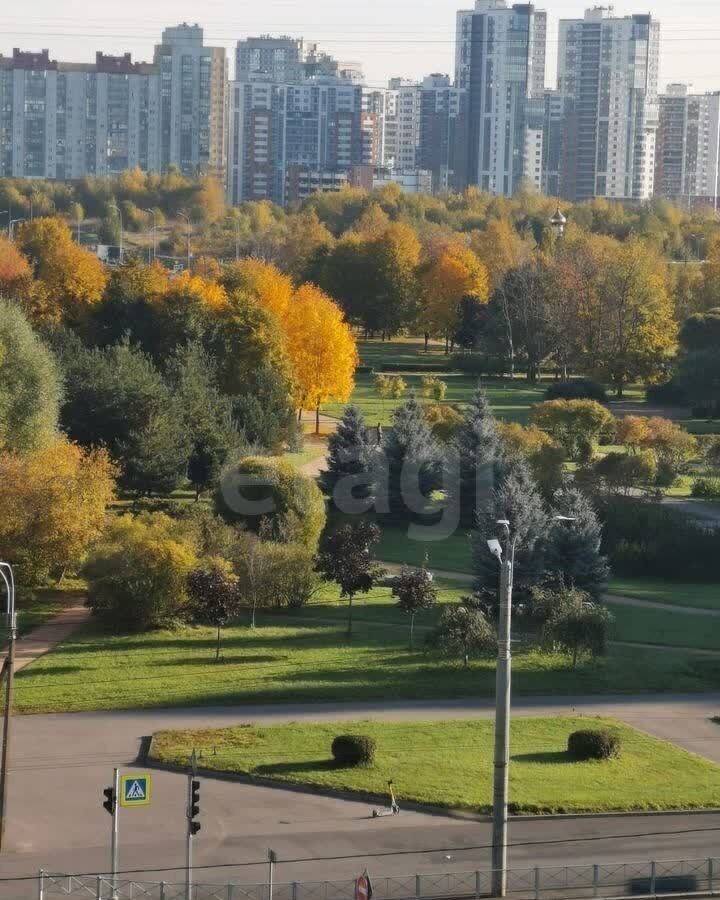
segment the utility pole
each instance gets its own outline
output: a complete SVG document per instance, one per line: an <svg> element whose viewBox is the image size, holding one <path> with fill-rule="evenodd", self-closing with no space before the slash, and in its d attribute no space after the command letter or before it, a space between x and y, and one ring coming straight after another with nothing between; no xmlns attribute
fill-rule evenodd
<svg viewBox="0 0 720 900"><path fill-rule="evenodd" d="M111 858L110 871L113 900L116 900L118 892L117 885L119 837L119 810L120 804L119 799L120 777L119 768L114 769L112 786L104 789L103 794L105 798L103 802L103 807L111 816Z"/></svg>
<svg viewBox="0 0 720 900"><path fill-rule="evenodd" d="M111 845L111 868L113 899L117 898L118 889L117 882L117 875L119 867L118 857L119 851L119 820L120 798L119 794L120 788L120 773L119 768L115 768L113 778L113 797L112 820Z"/></svg>
<svg viewBox="0 0 720 900"><path fill-rule="evenodd" d="M187 801L186 862L186 873L185 900L192 900L193 848L193 838L201 828L201 824L194 819L199 813L199 794L200 782L196 778L197 766L196 753L194 748L190 760L190 770L188 774Z"/></svg>
<svg viewBox="0 0 720 900"><path fill-rule="evenodd" d="M268 849L268 900L273 900L274 886L274 868L277 861L277 853L272 849Z"/></svg>
<svg viewBox="0 0 720 900"><path fill-rule="evenodd" d="M9 766L10 740L14 687L15 647L17 627L15 605L15 586L14 575L11 565L0 561L0 575L6 589L7 601L8 651L3 667L6 680L6 686L2 751L0 761L0 851L3 850L7 818L8 770Z"/></svg>
<svg viewBox="0 0 720 900"><path fill-rule="evenodd" d="M492 851L492 873L491 896L496 897L505 897L507 887L508 801L511 699L511 611L515 546L515 539L511 538L509 521L501 520L496 523L503 526L506 538L504 559L498 541L495 552L490 541L491 549L501 562L499 601L498 650L496 673L496 697L493 796Z"/></svg>
<svg viewBox="0 0 720 900"><path fill-rule="evenodd" d="M179 211L177 215L185 221L186 225L186 265L189 273L191 266L191 223L188 215Z"/></svg>

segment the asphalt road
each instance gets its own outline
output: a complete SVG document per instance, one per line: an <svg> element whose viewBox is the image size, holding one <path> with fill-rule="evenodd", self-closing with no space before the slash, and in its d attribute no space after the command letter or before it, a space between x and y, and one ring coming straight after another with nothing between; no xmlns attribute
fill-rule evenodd
<svg viewBox="0 0 720 900"><path fill-rule="evenodd" d="M108 870L110 817L102 808L102 790L110 783L113 765L132 768L143 737L161 728L201 728L251 722L313 721L373 718L428 720L492 715L491 703L466 702L375 704L347 707L333 706L164 710L33 716L16 718L6 847L0 858L0 878L34 874L40 867L49 871L100 872ZM285 790L204 779L201 792L202 831L196 840L196 865L211 867L197 872L197 881L264 881L266 867L260 864L270 846L279 854L277 881L352 878L367 864L375 874L409 874L418 871L463 871L489 867L489 823L407 811L394 818L372 820L369 805ZM511 827L511 864L523 866L720 855L720 813L650 816L515 820ZM515 715L572 712L609 714L720 762L720 728L708 719L720 711L720 694L684 696L609 697L517 700ZM127 876L139 880L180 880L184 849L185 778L168 773L155 773L151 808L121 811L120 870L147 870ZM34 884L0 882L0 896L34 896ZM318 862L315 857L352 857ZM364 854L396 854L365 858Z"/></svg>

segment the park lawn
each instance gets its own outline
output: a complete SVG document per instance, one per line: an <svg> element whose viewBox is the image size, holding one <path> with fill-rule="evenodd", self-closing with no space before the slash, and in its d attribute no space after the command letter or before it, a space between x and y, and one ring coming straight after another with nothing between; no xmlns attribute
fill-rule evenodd
<svg viewBox="0 0 720 900"><path fill-rule="evenodd" d="M257 630L251 632L244 622L223 629L223 663L215 663L215 629L198 627L119 636L104 633L93 623L21 672L16 679L16 708L23 713L109 709L285 703L354 702L492 697L495 689L495 659L474 660L466 669L460 661L443 659L423 652L423 635L438 610L417 615L416 651L408 651L409 624L395 608L379 603L368 605L356 619L352 641L345 637L347 610L343 607L287 612L260 611ZM517 644L514 665L514 690L519 694L551 695L709 690L720 687L720 661L700 659L690 652L660 653L654 648L642 649L613 647L608 658L583 662L574 670L568 657Z"/></svg>
<svg viewBox="0 0 720 900"><path fill-rule="evenodd" d="M499 419L512 422L526 423L533 405L542 401L544 393L542 388L529 386L526 382L518 379L514 381L497 379L483 381L483 386L494 413ZM401 399L381 398L374 389L374 375L361 373L355 376L355 386L350 402L358 406L364 414L368 426L391 424L393 411L406 401L412 391L421 396L421 375L399 373L407 385L406 395ZM443 403L463 406L468 403L478 384L478 379L470 376L440 373L439 377L447 383L448 391ZM331 416L340 417L346 404L342 403L329 403L322 407L322 412ZM435 402L430 400L422 400L427 403Z"/></svg>
<svg viewBox="0 0 720 900"><path fill-rule="evenodd" d="M687 607L720 609L720 583L692 583L674 582L659 578L643 577L613 577L609 584L609 593L638 599Z"/></svg>
<svg viewBox="0 0 720 900"><path fill-rule="evenodd" d="M618 640L675 647L688 647L704 650L720 651L720 619L684 612L651 608L640 608L609 602L608 607L613 616L610 632L610 640Z"/></svg>
<svg viewBox="0 0 720 900"><path fill-rule="evenodd" d="M471 550L472 544L471 531L459 529L449 536L440 540L423 539L422 528L414 529L412 540L409 536L408 527L400 525L394 526L382 523L381 537L374 549L375 556L381 561L398 564L421 565L427 555L429 569L471 575L473 571Z"/></svg>
<svg viewBox="0 0 720 900"><path fill-rule="evenodd" d="M492 792L493 723L489 720L424 722L359 722L336 724L293 724L275 727L240 726L216 730L159 732L153 736L150 758L162 763L185 766L192 750L202 751L201 768L242 774L333 790L358 792L386 799L386 782L392 778L401 807L404 800L437 806L489 812ZM510 796L514 813L598 812L640 810L711 808L720 806L720 768L710 762L613 720L583 717L514 718L511 728ZM618 733L622 741L621 757L607 761L575 761L566 754L568 735L576 729L606 727ZM339 733L362 733L377 739L376 761L368 766L346 767L335 765L330 753L331 740Z"/></svg>

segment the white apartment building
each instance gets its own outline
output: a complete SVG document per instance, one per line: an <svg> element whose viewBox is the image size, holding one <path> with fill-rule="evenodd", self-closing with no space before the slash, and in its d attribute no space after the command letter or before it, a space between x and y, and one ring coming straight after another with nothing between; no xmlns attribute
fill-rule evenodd
<svg viewBox="0 0 720 900"><path fill-rule="evenodd" d="M708 203L716 209L720 192L720 93L689 94L687 84L668 85L667 92L659 97L660 110L655 163L655 195L666 197L677 203L686 204Z"/></svg>
<svg viewBox="0 0 720 900"><path fill-rule="evenodd" d="M510 7L504 0L476 0L475 10L457 12L455 79L456 87L467 92L468 126L467 181L495 194L512 195L527 176L537 183L535 164L536 133L542 129L547 20L546 13L529 4L516 4Z"/></svg>
<svg viewBox="0 0 720 900"><path fill-rule="evenodd" d="M561 194L570 200L581 201L596 197L618 200L645 200L652 196L655 164L655 142L658 120L659 23L648 14L614 17L611 8L598 7L586 11L583 19L560 20L558 74L558 89L563 110L563 154L561 168Z"/></svg>

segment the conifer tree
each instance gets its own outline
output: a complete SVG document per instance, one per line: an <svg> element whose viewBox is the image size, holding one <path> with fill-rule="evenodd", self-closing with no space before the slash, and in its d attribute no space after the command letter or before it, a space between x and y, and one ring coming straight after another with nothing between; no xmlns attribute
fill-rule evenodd
<svg viewBox="0 0 720 900"><path fill-rule="evenodd" d="M475 527L479 504L489 499L494 486L495 464L499 456L500 441L495 420L482 387L479 384L465 412L464 419L452 446L457 456L457 471L454 478L448 478L448 488L450 499L459 506L461 524L466 527Z"/></svg>
<svg viewBox="0 0 720 900"><path fill-rule="evenodd" d="M342 417L335 432L331 434L328 440L327 469L322 473L321 482L324 491L332 498L335 487L340 480L346 478L359 483L352 493L357 497L367 497L370 492L369 479L362 478L370 472L373 447L369 439L362 412L355 405L348 405L345 409Z"/></svg>
<svg viewBox="0 0 720 900"><path fill-rule="evenodd" d="M487 545L489 539L502 537L502 527L497 525L498 520L509 520L512 536L515 540L515 559L513 589L514 599L522 601L531 586L538 583L543 577L547 534L549 529L549 519L539 492L526 463L516 461L493 494L490 502L479 512L477 536L474 543L474 564L478 597L488 609L497 609L500 567L497 560L490 552Z"/></svg>
<svg viewBox="0 0 720 900"><path fill-rule="evenodd" d="M434 437L424 415L423 408L414 395L394 412L392 427L387 433L384 442L385 459L387 467L386 480L386 509L390 518L407 519L422 503L422 496L426 497L442 483L443 452ZM410 491L415 496L409 497Z"/></svg>
<svg viewBox="0 0 720 900"><path fill-rule="evenodd" d="M602 528L597 515L589 499L577 488L570 488L556 493L553 505L553 515L571 518L575 521L553 521L549 533L545 566L547 573L559 575L566 587L586 592L596 601L600 599L607 586L609 568L607 560L600 552Z"/></svg>

